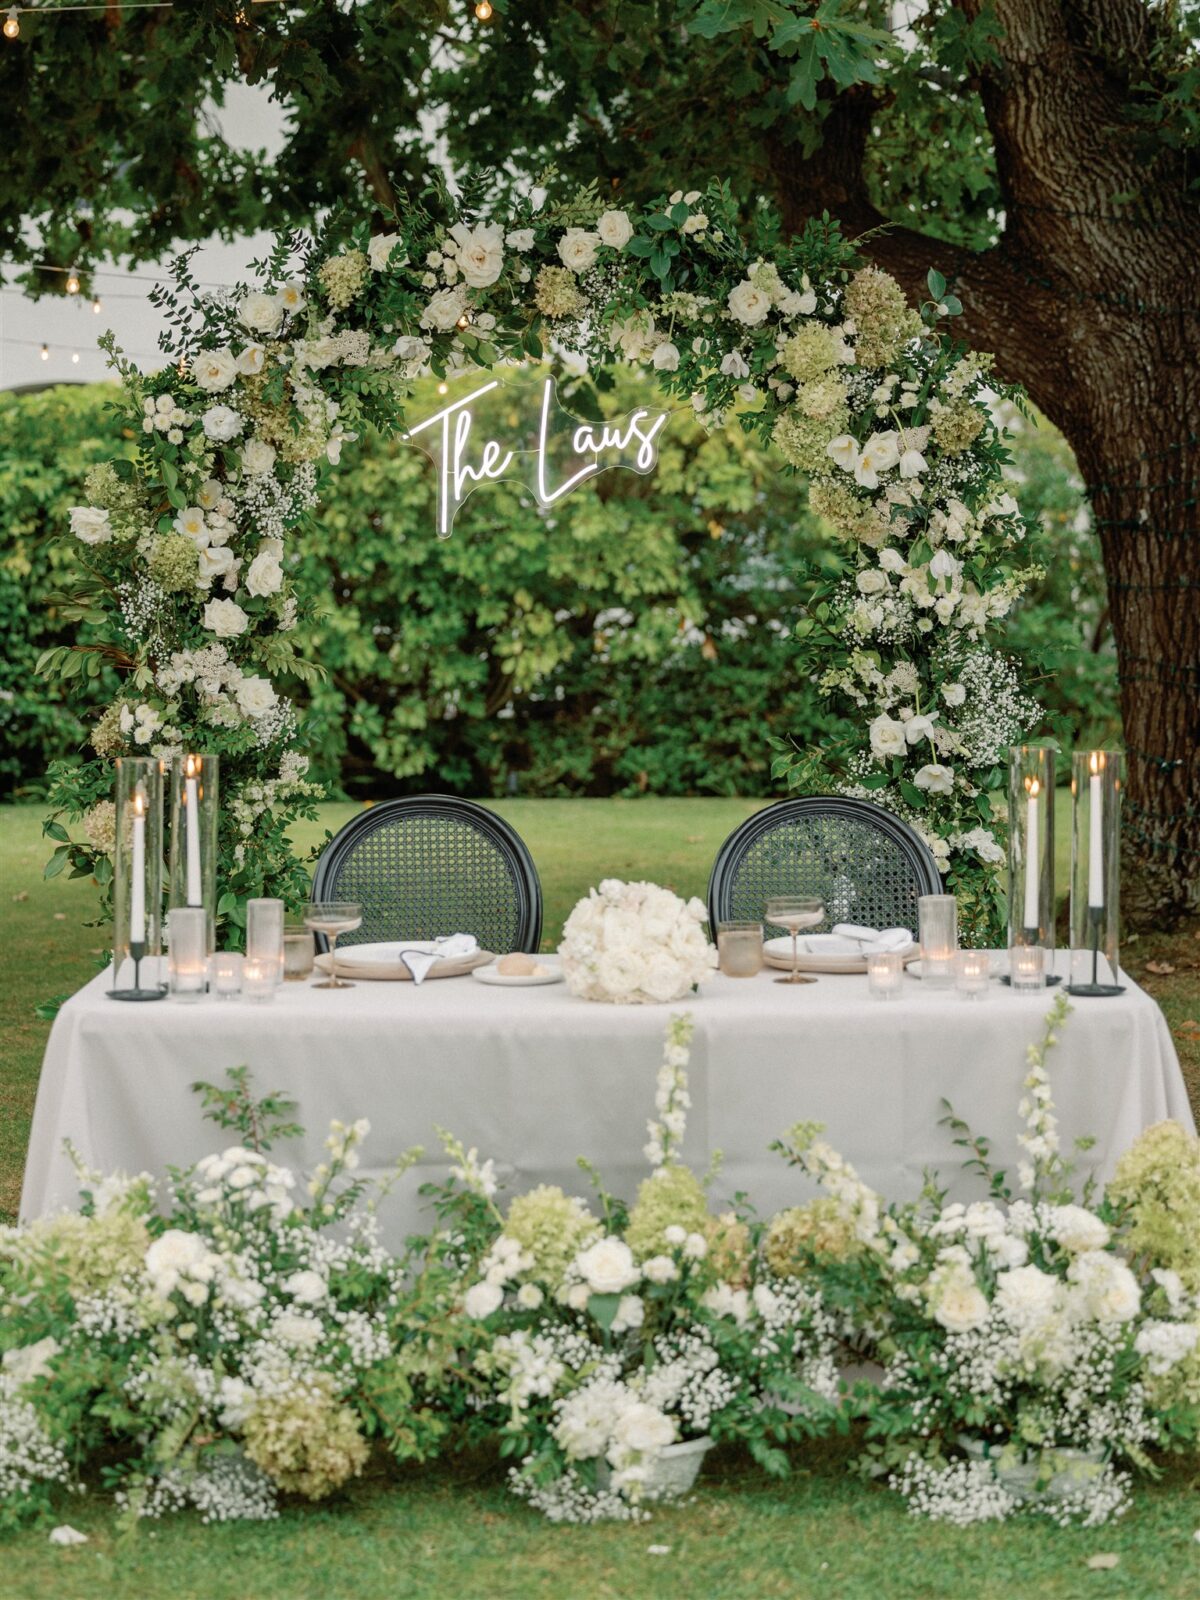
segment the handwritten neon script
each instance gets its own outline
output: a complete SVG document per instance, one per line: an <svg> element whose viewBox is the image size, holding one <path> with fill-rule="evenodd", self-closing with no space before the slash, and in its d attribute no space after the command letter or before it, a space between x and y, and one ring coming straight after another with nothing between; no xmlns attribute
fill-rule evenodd
<svg viewBox="0 0 1200 1600"><path fill-rule="evenodd" d="M552 461L551 440L561 440L564 434L551 430L555 411L565 417L556 403L552 378L543 380L536 442L529 448L516 443L512 449L493 437L478 442L473 403L501 385L497 378L459 399L407 430L410 440L429 431L428 441L421 444L438 468L437 532L440 537L448 537L457 511L469 494L481 484L507 477L519 479L530 488L541 506L548 507L597 472L621 466L644 474L655 468L658 452L658 437L670 414L640 409L623 418L601 423L578 423L570 434L569 447L556 453L567 458L565 463Z"/></svg>

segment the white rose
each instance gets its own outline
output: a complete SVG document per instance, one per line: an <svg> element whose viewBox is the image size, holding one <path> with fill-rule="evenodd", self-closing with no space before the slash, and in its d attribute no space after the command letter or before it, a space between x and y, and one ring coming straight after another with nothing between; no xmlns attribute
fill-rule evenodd
<svg viewBox="0 0 1200 1600"><path fill-rule="evenodd" d="M210 545L199 549L198 555L198 579L203 586L209 586L216 577L231 573L239 563L235 560L234 552L227 546Z"/></svg>
<svg viewBox="0 0 1200 1600"><path fill-rule="evenodd" d="M245 586L248 593L257 597L264 597L277 593L282 586L283 575L279 552L276 542L268 541L255 556L246 573Z"/></svg>
<svg viewBox="0 0 1200 1600"><path fill-rule="evenodd" d="M627 213L622 210L608 210L601 215L596 225L596 230L602 244L615 249L622 249L633 235L633 228Z"/></svg>
<svg viewBox="0 0 1200 1600"><path fill-rule="evenodd" d="M966 698L966 687L960 683L952 683L943 686L941 693L947 705L954 707L962 705Z"/></svg>
<svg viewBox="0 0 1200 1600"><path fill-rule="evenodd" d="M672 372L678 370L680 355L677 347L671 341L665 341L655 347L652 358L652 365L656 370Z"/></svg>
<svg viewBox="0 0 1200 1600"><path fill-rule="evenodd" d="M1064 1205L1055 1208L1051 1216L1050 1230L1057 1243L1073 1253L1101 1250L1109 1243L1110 1231L1106 1224L1092 1212L1078 1205Z"/></svg>
<svg viewBox="0 0 1200 1600"><path fill-rule="evenodd" d="M244 297L238 309L239 320L249 331L271 335L277 332L282 322L284 309L278 297L261 291L252 291Z"/></svg>
<svg viewBox="0 0 1200 1600"><path fill-rule="evenodd" d="M652 956L646 965L640 984L642 991L656 1002L665 1003L680 997L691 987L679 962L663 951Z"/></svg>
<svg viewBox="0 0 1200 1600"><path fill-rule="evenodd" d="M369 243L367 252L369 264L373 270L380 271L389 265L389 260L395 268L403 265L406 257L403 253L392 260L393 253L401 243L401 237L397 232L373 235Z"/></svg>
<svg viewBox="0 0 1200 1600"><path fill-rule="evenodd" d="M519 1288L516 1295L517 1304L523 1309L530 1310L537 1310L542 1305L544 1297L543 1292L536 1284L526 1283Z"/></svg>
<svg viewBox="0 0 1200 1600"><path fill-rule="evenodd" d="M525 253L533 249L535 244L535 235L533 229L519 229L508 232L505 238L505 244L516 253Z"/></svg>
<svg viewBox="0 0 1200 1600"><path fill-rule="evenodd" d="M1012 1323L1034 1323L1043 1321L1054 1312L1059 1296L1058 1279L1032 1265L1024 1265L998 1273L996 1284L996 1300L998 1305Z"/></svg>
<svg viewBox="0 0 1200 1600"><path fill-rule="evenodd" d="M616 1315L611 1325L611 1331L615 1333L630 1331L641 1327L644 1323L645 1313L643 1301L636 1295L625 1295L620 1298Z"/></svg>
<svg viewBox="0 0 1200 1600"><path fill-rule="evenodd" d="M311 1270L301 1270L288 1277L283 1284L283 1292L301 1304L317 1304L327 1296L328 1286L325 1278L318 1272Z"/></svg>
<svg viewBox="0 0 1200 1600"><path fill-rule="evenodd" d="M415 366L422 366L429 359L431 352L430 346L423 340L414 336L401 336L394 342L393 352L400 360Z"/></svg>
<svg viewBox="0 0 1200 1600"><path fill-rule="evenodd" d="M649 1282L661 1285L675 1280L678 1276L678 1269L670 1256L660 1255L648 1259L642 1266L643 1275Z"/></svg>
<svg viewBox="0 0 1200 1600"><path fill-rule="evenodd" d="M843 434L830 441L826 447L826 454L842 469L849 472L854 471L859 459L859 451L857 442L851 435Z"/></svg>
<svg viewBox="0 0 1200 1600"><path fill-rule="evenodd" d="M423 328L444 331L454 328L466 309L467 303L466 291L461 285L454 288L441 289L432 295L419 320Z"/></svg>
<svg viewBox="0 0 1200 1600"><path fill-rule="evenodd" d="M49 1363L62 1347L54 1337L47 1336L34 1343L7 1351L2 1358L3 1369L11 1375L18 1384L23 1384L46 1375L49 1371Z"/></svg>
<svg viewBox="0 0 1200 1600"><path fill-rule="evenodd" d="M69 512L71 532L86 545L95 545L107 542L113 537L113 530L110 524L108 511L88 506L71 507Z"/></svg>
<svg viewBox="0 0 1200 1600"><path fill-rule="evenodd" d="M934 1311L934 1319L950 1332L968 1332L980 1327L988 1317L988 1303L982 1292L967 1274L953 1277L943 1288Z"/></svg>
<svg viewBox="0 0 1200 1600"><path fill-rule="evenodd" d="M728 308L733 317L747 326L757 326L765 320L771 308L771 298L768 292L758 288L750 279L740 281L730 292L727 301Z"/></svg>
<svg viewBox="0 0 1200 1600"><path fill-rule="evenodd" d="M249 474L257 476L271 472L276 460L276 449L262 438L254 436L244 446L241 453L242 468Z"/></svg>
<svg viewBox="0 0 1200 1600"><path fill-rule="evenodd" d="M578 228L568 228L558 242L557 251L562 262L572 271L579 272L585 271L594 264L598 247L601 241L597 233Z"/></svg>
<svg viewBox="0 0 1200 1600"><path fill-rule="evenodd" d="M883 713L870 724L869 733L871 749L876 757L884 760L904 753L906 747L905 724Z"/></svg>
<svg viewBox="0 0 1200 1600"><path fill-rule="evenodd" d="M485 1282L480 1282L468 1289L464 1298L464 1310L467 1316L475 1320L482 1320L493 1314L500 1306L503 1300L503 1291L499 1286Z"/></svg>
<svg viewBox="0 0 1200 1600"><path fill-rule="evenodd" d="M209 602L204 608L202 618L204 627L219 637L235 637L244 633L249 625L249 616L236 602L226 599L217 599Z"/></svg>
<svg viewBox="0 0 1200 1600"><path fill-rule="evenodd" d="M277 696L268 679L258 676L245 676L238 684L235 691L238 706L246 716L257 718L270 712L277 703Z"/></svg>
<svg viewBox="0 0 1200 1600"><path fill-rule="evenodd" d="M1140 1308L1140 1291L1136 1278L1124 1262L1102 1250L1084 1251L1076 1256L1069 1270L1069 1275L1083 1290L1089 1313L1099 1322L1128 1322L1136 1316Z"/></svg>
<svg viewBox="0 0 1200 1600"><path fill-rule="evenodd" d="M631 995L638 989L642 974L642 961L632 949L618 949L603 952L597 963L597 978L605 993L615 999Z"/></svg>
<svg viewBox="0 0 1200 1600"><path fill-rule="evenodd" d="M642 1453L660 1450L675 1440L675 1423L657 1408L643 1402L636 1402L625 1409L618 1418L613 1429L614 1443L628 1450Z"/></svg>
<svg viewBox="0 0 1200 1600"><path fill-rule="evenodd" d="M198 505L202 510L209 511L215 510L223 496L223 486L217 479L207 479L201 486L197 494Z"/></svg>
<svg viewBox="0 0 1200 1600"><path fill-rule="evenodd" d="M913 745L925 740L932 739L934 732L934 724L938 713L915 715L908 720L905 725L905 733L908 744Z"/></svg>
<svg viewBox="0 0 1200 1600"><path fill-rule="evenodd" d="M949 794L953 792L954 774L952 768L938 763L931 763L920 768L915 775L913 780L916 786L933 794Z"/></svg>
<svg viewBox="0 0 1200 1600"><path fill-rule="evenodd" d="M240 432L244 424L243 418L235 411L225 406L216 406L204 411L202 418L203 431L208 439L220 443L229 442Z"/></svg>
<svg viewBox="0 0 1200 1600"><path fill-rule="evenodd" d="M234 381L238 373L237 361L229 347L222 347L214 350L206 351L193 358L191 365L193 379L199 387L208 392L219 392L229 387Z"/></svg>
<svg viewBox="0 0 1200 1600"><path fill-rule="evenodd" d="M889 588L887 577L884 572L876 568L870 568L858 573L856 581L857 587L860 593L869 594L881 593Z"/></svg>
<svg viewBox="0 0 1200 1600"><path fill-rule="evenodd" d="M265 347L257 343L251 343L244 348L237 357L236 364L238 372L243 375L256 375L262 372L265 364L266 356Z"/></svg>
<svg viewBox="0 0 1200 1600"><path fill-rule="evenodd" d="M638 1282L640 1274L629 1246L619 1239L609 1236L601 1239L578 1256L575 1263L591 1292L598 1294L619 1294Z"/></svg>
<svg viewBox="0 0 1200 1600"><path fill-rule="evenodd" d="M494 284L500 276L503 267L504 253L503 234L500 228L489 224L480 224L471 230L460 222L451 229L451 234L458 244L457 265L465 282L473 288L483 288Z"/></svg>

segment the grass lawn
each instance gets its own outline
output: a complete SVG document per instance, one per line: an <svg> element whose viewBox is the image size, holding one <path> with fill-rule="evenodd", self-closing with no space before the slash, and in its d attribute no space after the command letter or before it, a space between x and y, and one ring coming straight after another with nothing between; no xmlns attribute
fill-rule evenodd
<svg viewBox="0 0 1200 1600"><path fill-rule="evenodd" d="M638 1526L555 1529L511 1499L491 1461L452 1459L432 1469L382 1472L332 1504L288 1511L274 1524L205 1528L193 1516L146 1528L124 1545L114 1542L109 1502L84 1499L63 1510L63 1519L91 1534L88 1546L50 1549L43 1528L4 1545L0 1600L399 1600L535 1600L622 1600L785 1596L797 1600L940 1600L944 1597L1179 1600L1199 1594L1200 1469L1174 1466L1159 1484L1142 1484L1133 1511L1108 1530L1065 1532L1036 1522L958 1531L909 1519L896 1497L849 1477L847 1446L829 1442L795 1454L791 1479L772 1483L736 1454L711 1463L693 1500ZM80 986L102 956L107 932L81 925L94 911L94 892L87 883L43 882L39 808L0 807L0 877L12 934L0 999L0 1216L15 1214L38 1069L49 1026L33 1016L37 1003ZM686 894L703 894L716 846L756 804L740 800L516 801L495 804L526 838L543 878L549 944L573 903L599 876L652 877ZM1200 929L1128 941L1124 953L1130 972L1159 999L1172 1027L1194 1104L1200 1107ZM306 845L345 820L354 807L330 805L298 841ZM1118 1555L1115 1569L1088 1571L1086 1560L1099 1552Z"/></svg>

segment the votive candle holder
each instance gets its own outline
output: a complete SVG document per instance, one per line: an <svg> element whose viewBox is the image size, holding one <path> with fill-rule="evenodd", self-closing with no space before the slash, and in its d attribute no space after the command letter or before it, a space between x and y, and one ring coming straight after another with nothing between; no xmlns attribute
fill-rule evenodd
<svg viewBox="0 0 1200 1600"><path fill-rule="evenodd" d="M904 967L902 954L897 951L876 951L867 953L866 960L869 996L881 1000L891 1000L899 997L903 981Z"/></svg>
<svg viewBox="0 0 1200 1600"><path fill-rule="evenodd" d="M209 958L210 990L218 1000L230 1000L238 998L241 994L243 958L239 952L219 952Z"/></svg>
<svg viewBox="0 0 1200 1600"><path fill-rule="evenodd" d="M928 895L919 897L918 901L922 980L931 988L948 988L954 983L954 957L958 947L956 898L951 895Z"/></svg>
<svg viewBox="0 0 1200 1600"><path fill-rule="evenodd" d="M205 907L172 907L167 914L168 960L168 980L171 999L186 1002L200 1001L206 993L208 969L207 918Z"/></svg>
<svg viewBox="0 0 1200 1600"><path fill-rule="evenodd" d="M959 950L954 957L954 978L956 992L965 999L979 1000L986 995L990 979L990 958L988 952L980 950Z"/></svg>
<svg viewBox="0 0 1200 1600"><path fill-rule="evenodd" d="M258 1004L273 1000L279 981L279 970L277 962L269 959L252 960L248 958L242 964L242 998L249 1002Z"/></svg>
<svg viewBox="0 0 1200 1600"><path fill-rule="evenodd" d="M278 981L282 981L284 973L284 902L276 898L256 898L248 900L246 910L246 959L263 963L265 967L274 966Z"/></svg>
<svg viewBox="0 0 1200 1600"><path fill-rule="evenodd" d="M284 924L284 982L304 981L310 976L314 968L315 947L312 931L302 924Z"/></svg>
<svg viewBox="0 0 1200 1600"><path fill-rule="evenodd" d="M1046 951L1041 945L1014 945L1010 950L1010 986L1015 993L1033 994L1042 991L1046 986Z"/></svg>
<svg viewBox="0 0 1200 1600"><path fill-rule="evenodd" d="M718 924L717 940L720 970L726 976L737 978L754 976L763 970L764 962L763 927L762 922L742 921L723 921Z"/></svg>

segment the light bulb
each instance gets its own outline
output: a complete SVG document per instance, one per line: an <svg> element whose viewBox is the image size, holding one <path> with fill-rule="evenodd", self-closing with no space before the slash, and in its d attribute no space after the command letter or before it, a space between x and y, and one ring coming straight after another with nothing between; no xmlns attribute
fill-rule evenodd
<svg viewBox="0 0 1200 1600"><path fill-rule="evenodd" d="M487 21L493 16L493 7L489 0L479 0L474 9L476 18L483 23Z"/></svg>
<svg viewBox="0 0 1200 1600"><path fill-rule="evenodd" d="M71 269L67 277L65 286L67 295L74 295L79 293L81 285L79 277L75 269Z"/></svg>
<svg viewBox="0 0 1200 1600"><path fill-rule="evenodd" d="M73 351L71 358L73 364L78 364L80 360L80 356L78 351Z"/></svg>
<svg viewBox="0 0 1200 1600"><path fill-rule="evenodd" d="M456 325L459 330L465 330L470 324L470 318L467 313L463 313L457 321Z"/></svg>
<svg viewBox="0 0 1200 1600"><path fill-rule="evenodd" d="M441 396L448 394L448 384L444 381L437 384L437 393Z"/></svg>
<svg viewBox="0 0 1200 1600"><path fill-rule="evenodd" d="M101 302L98 296L93 298L92 305L92 310L94 314L100 314L102 309Z"/></svg>
<svg viewBox="0 0 1200 1600"><path fill-rule="evenodd" d="M48 345L43 343L40 350L40 357L43 361L47 361L49 359L50 353Z"/></svg>
<svg viewBox="0 0 1200 1600"><path fill-rule="evenodd" d="M3 25L4 36L10 39L15 39L19 36L20 28L18 8L14 5L9 10Z"/></svg>

